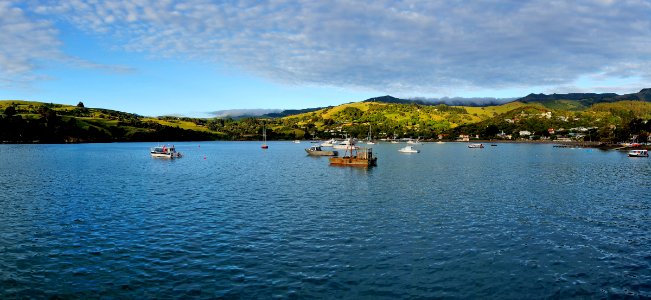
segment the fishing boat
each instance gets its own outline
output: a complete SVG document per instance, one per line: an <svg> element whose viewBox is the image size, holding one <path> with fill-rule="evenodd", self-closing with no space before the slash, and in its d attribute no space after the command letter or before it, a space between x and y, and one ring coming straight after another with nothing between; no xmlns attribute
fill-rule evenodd
<svg viewBox="0 0 651 300"><path fill-rule="evenodd" d="M421 151L419 150L418 150L409 145L406 146L398 150L399 152L404 153L418 153Z"/></svg>
<svg viewBox="0 0 651 300"><path fill-rule="evenodd" d="M176 151L174 146L173 145L169 147L165 145L161 146L157 146L153 148L150 149L150 155L155 158L167 158L171 159L183 157L181 153Z"/></svg>
<svg viewBox="0 0 651 300"><path fill-rule="evenodd" d="M484 148L483 144L471 144L467 146L469 147L467 148Z"/></svg>
<svg viewBox="0 0 651 300"><path fill-rule="evenodd" d="M364 168L375 166L377 165L377 157L373 156L372 148L360 148L354 146L354 142L351 138L349 142L350 147L345 150L344 156L340 157L333 157L329 158L330 165L341 166L365 167Z"/></svg>
<svg viewBox="0 0 651 300"><path fill-rule="evenodd" d="M338 155L338 151L323 150L320 146L311 146L310 148L306 148L305 150L309 156L336 156Z"/></svg>
<svg viewBox="0 0 651 300"><path fill-rule="evenodd" d="M267 142L266 137L266 127L263 126L263 143L261 147L263 149L268 149L268 146L266 142Z"/></svg>
<svg viewBox="0 0 651 300"><path fill-rule="evenodd" d="M649 157L648 150L631 150L628 152L628 156L631 157Z"/></svg>

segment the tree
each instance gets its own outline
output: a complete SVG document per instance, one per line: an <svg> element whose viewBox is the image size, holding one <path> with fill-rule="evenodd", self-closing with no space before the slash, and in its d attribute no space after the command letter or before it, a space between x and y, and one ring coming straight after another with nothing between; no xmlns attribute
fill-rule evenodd
<svg viewBox="0 0 651 300"><path fill-rule="evenodd" d="M9 106L5 109L4 114L5 115L10 117L16 114L16 110L14 106Z"/></svg>
<svg viewBox="0 0 651 300"><path fill-rule="evenodd" d="M497 135L500 132L498 126L493 124L487 126L485 132L485 136L489 137L493 137Z"/></svg>
<svg viewBox="0 0 651 300"><path fill-rule="evenodd" d="M80 108L84 108L85 107L83 103L83 102L80 101L76 106Z"/></svg>

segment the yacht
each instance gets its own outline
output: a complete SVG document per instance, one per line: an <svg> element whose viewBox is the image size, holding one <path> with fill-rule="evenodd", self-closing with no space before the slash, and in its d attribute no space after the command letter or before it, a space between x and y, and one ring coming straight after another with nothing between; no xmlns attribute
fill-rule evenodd
<svg viewBox="0 0 651 300"><path fill-rule="evenodd" d="M353 140L353 139L348 139L344 141L333 146L334 149L343 149L343 150L352 148L357 149L360 147L356 146Z"/></svg>
<svg viewBox="0 0 651 300"><path fill-rule="evenodd" d="M326 147L332 147L338 142L334 139L329 139L331 140L328 140L320 144L322 145L319 146Z"/></svg>

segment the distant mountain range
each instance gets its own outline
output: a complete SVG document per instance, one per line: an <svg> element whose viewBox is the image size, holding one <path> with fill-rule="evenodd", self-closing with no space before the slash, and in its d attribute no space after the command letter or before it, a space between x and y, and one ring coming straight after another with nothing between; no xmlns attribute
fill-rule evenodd
<svg viewBox="0 0 651 300"><path fill-rule="evenodd" d="M620 95L613 93L578 93L556 94L530 94L521 98L492 98L488 97L470 98L457 97L451 98L429 99L425 98L403 99L394 97L389 95L370 98L360 102L370 102L396 104L413 104L429 106L434 106L443 104L451 106L486 107L500 105L511 102L534 103L539 103L546 107L554 109L579 110L584 109L594 104L601 103L610 103L620 101L640 101L651 102L651 88L645 88L636 93ZM300 109L283 110L279 112L275 112L257 115L258 117L277 118L291 116L320 110L331 107L323 107ZM257 116L254 114L249 114L238 117L249 116Z"/></svg>
<svg viewBox="0 0 651 300"><path fill-rule="evenodd" d="M453 106L458 106L481 107L500 105L506 103L516 100L518 98L503 98L481 97L468 98L460 97L455 97L451 98L449 97L429 99L427 98L423 98L401 99L387 95L387 96L376 97L365 100L362 102L376 102L383 103L406 104L414 104L432 106L443 104Z"/></svg>
<svg viewBox="0 0 651 300"><path fill-rule="evenodd" d="M599 94L593 93L579 93L557 94L545 95L547 94L530 94L525 97L515 100L527 103L534 102L541 102L553 100L573 100L582 102L586 104L593 104L603 102L632 101L644 101L648 102L651 101L651 88L645 88L636 93L620 95L613 93L603 93Z"/></svg>

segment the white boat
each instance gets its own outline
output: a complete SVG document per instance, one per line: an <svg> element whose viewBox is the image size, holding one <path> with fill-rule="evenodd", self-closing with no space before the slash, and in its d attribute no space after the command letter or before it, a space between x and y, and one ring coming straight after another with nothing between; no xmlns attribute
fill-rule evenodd
<svg viewBox="0 0 651 300"><path fill-rule="evenodd" d="M334 139L329 139L331 140L328 140L320 144L320 146L325 147L332 147L338 142Z"/></svg>
<svg viewBox="0 0 651 300"><path fill-rule="evenodd" d="M162 146L157 146L153 148L150 149L150 155L155 158L167 158L171 159L183 157L181 153L176 151L174 146L168 146L164 145Z"/></svg>
<svg viewBox="0 0 651 300"><path fill-rule="evenodd" d="M648 150L631 150L628 152L628 156L631 157L649 157Z"/></svg>
<svg viewBox="0 0 651 300"><path fill-rule="evenodd" d="M398 150L399 152L404 153L418 153L421 151L419 150L418 150L409 145L406 146Z"/></svg>
<svg viewBox="0 0 651 300"><path fill-rule="evenodd" d="M422 145L422 144L419 139L413 140L414 139L409 139L407 142L407 144L418 145Z"/></svg>
<svg viewBox="0 0 651 300"><path fill-rule="evenodd" d="M300 140L294 140L293 142L298 144L299 142L300 144Z"/></svg>
<svg viewBox="0 0 651 300"><path fill-rule="evenodd" d="M484 148L483 144L471 144L467 146L469 147L467 148Z"/></svg>
<svg viewBox="0 0 651 300"><path fill-rule="evenodd" d="M371 132L371 127L369 124L369 131L366 144L370 145L374 145L375 143L374 141L373 143Z"/></svg>
<svg viewBox="0 0 651 300"><path fill-rule="evenodd" d="M334 149L341 149L345 150L350 149L354 149L356 150L360 148L357 146L355 146L353 139L348 139L344 141L333 146Z"/></svg>
<svg viewBox="0 0 651 300"><path fill-rule="evenodd" d="M268 146L266 142L267 142L266 135L266 127L263 126L263 144L261 146L262 149L268 149Z"/></svg>

